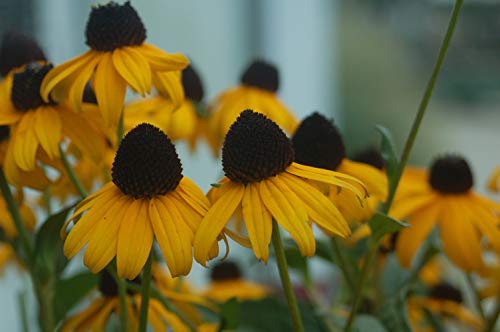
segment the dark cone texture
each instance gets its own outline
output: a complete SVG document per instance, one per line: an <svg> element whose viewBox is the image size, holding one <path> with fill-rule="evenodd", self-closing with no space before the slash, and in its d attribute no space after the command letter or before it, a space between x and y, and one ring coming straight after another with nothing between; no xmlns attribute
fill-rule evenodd
<svg viewBox="0 0 500 332"><path fill-rule="evenodd" d="M42 81L45 76L53 67L52 65L46 65L42 66L36 63L31 63L22 72L14 74L11 95L11 100L13 104L18 111L26 111L37 108L37 107L50 104L45 102L40 95L40 88Z"/></svg>
<svg viewBox="0 0 500 332"><path fill-rule="evenodd" d="M257 182L278 174L284 171L294 161L294 152L289 140L279 126L262 114L254 112L250 110L246 110L241 113L236 121L232 125L226 136L222 151L222 162L225 175L233 181L245 183Z"/></svg>
<svg viewBox="0 0 500 332"><path fill-rule="evenodd" d="M217 281L232 280L241 278L241 274L240 270L236 264L232 262L223 262L218 264L212 269L211 274L210 276L212 281Z"/></svg>
<svg viewBox="0 0 500 332"><path fill-rule="evenodd" d="M459 156L455 155L448 155L436 159L431 166L429 182L434 189L442 193L449 194L457 194L464 193L471 189L473 185L473 176L470 168L466 160Z"/></svg>
<svg viewBox="0 0 500 332"><path fill-rule="evenodd" d="M99 281L98 288L100 293L105 297L117 297L119 294L118 286L114 278L107 270L103 270L99 275ZM140 277L137 277L130 282L140 285L141 281ZM127 287L127 294L131 295L138 293Z"/></svg>
<svg viewBox="0 0 500 332"><path fill-rule="evenodd" d="M204 94L204 90L202 82L200 77L197 72L192 65L190 65L182 71L182 83L184 90L186 98L196 102L200 102L203 98Z"/></svg>
<svg viewBox="0 0 500 332"><path fill-rule="evenodd" d="M25 65L31 62L40 61L46 61L45 55L35 40L19 32L10 31L4 34L0 48L0 75L3 76L7 75L12 69Z"/></svg>
<svg viewBox="0 0 500 332"><path fill-rule="evenodd" d="M157 195L163 195L175 189L182 178L182 167L174 146L168 137L161 130L154 126L149 124L143 123L131 130L123 139L119 147L114 160L112 170L112 182L125 194L133 197L136 199L142 198L149 199Z"/></svg>
<svg viewBox="0 0 500 332"><path fill-rule="evenodd" d="M319 168L331 170L335 171L346 155L345 148L342 138L338 130L333 123L322 115L316 112L303 120L297 129L292 139L293 147L295 151L295 161L298 163Z"/></svg>
<svg viewBox="0 0 500 332"><path fill-rule="evenodd" d="M262 61L255 61L246 69L241 78L241 84L257 87L268 91L275 92L279 89L279 75L278 71L276 67L266 62Z"/></svg>
<svg viewBox="0 0 500 332"><path fill-rule="evenodd" d="M377 168L381 170L385 168L385 165L384 160L380 151L375 148L371 147L364 150L355 155L352 160L370 165Z"/></svg>
<svg viewBox="0 0 500 332"><path fill-rule="evenodd" d="M3 126L0 126L0 142L4 141L8 139L10 134L10 130L9 126L5 125L1 125Z"/></svg>
<svg viewBox="0 0 500 332"><path fill-rule="evenodd" d="M445 282L441 282L435 286L431 289L430 297L437 299L447 300L459 303L463 303L463 297L460 290L449 284Z"/></svg>
<svg viewBox="0 0 500 332"><path fill-rule="evenodd" d="M98 5L92 8L86 28L86 42L88 46L97 51L111 51L118 48L126 46L138 46L142 44L146 38L146 30L144 25L138 14L128 1L121 5L112 1L104 5Z"/></svg>

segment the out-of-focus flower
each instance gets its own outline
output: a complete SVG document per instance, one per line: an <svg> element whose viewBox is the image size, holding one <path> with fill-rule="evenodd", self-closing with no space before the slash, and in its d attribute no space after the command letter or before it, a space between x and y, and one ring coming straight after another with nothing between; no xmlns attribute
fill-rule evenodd
<svg viewBox="0 0 500 332"><path fill-rule="evenodd" d="M276 123L259 113L248 110L242 112L227 134L222 151L222 161L225 177L220 183L220 187L213 189L212 195L214 203L197 230L194 241L194 254L197 261L204 266L209 258L210 249L224 230L235 211L241 210L250 246L258 259L267 263L272 232L272 223L273 217L279 225L287 231L297 244L302 255L311 256L315 253L316 245L311 223L316 223L326 234L344 237L350 235L350 229L344 218L332 202L313 186L308 183L307 179L329 184L348 190L353 190L361 201L364 195L351 183L360 183L357 179L344 174L294 163L294 152L290 141Z"/></svg>
<svg viewBox="0 0 500 332"><path fill-rule="evenodd" d="M47 102L51 99L61 103L67 98L73 109L80 110L85 86L89 80L95 92L98 105L104 115L104 120L107 126L116 126L122 113L127 86L143 96L150 94L153 85L158 93L171 99L176 108L180 106L184 98L184 94L180 80L180 71L190 63L183 54L169 54L145 42L146 36L146 30L141 19L136 11L128 1L121 5L112 1L104 5L93 6L86 28L86 43L91 49L83 54L54 68L45 78L41 87L42 98Z"/></svg>
<svg viewBox="0 0 500 332"><path fill-rule="evenodd" d="M290 112L286 106L277 98L276 93L279 87L279 74L276 67L266 62L260 61L255 61L246 69L241 78L241 84L222 93L209 105L209 126L210 142L214 155L218 156L225 136L233 122L236 120L242 110L246 109L250 109L265 115L271 120L280 126L287 134L292 134L297 126L297 120Z"/></svg>

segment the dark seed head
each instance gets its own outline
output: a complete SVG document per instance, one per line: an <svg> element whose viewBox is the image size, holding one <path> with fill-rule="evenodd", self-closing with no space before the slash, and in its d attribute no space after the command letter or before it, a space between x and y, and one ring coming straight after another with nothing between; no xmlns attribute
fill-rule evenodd
<svg viewBox="0 0 500 332"><path fill-rule="evenodd" d="M240 270L236 264L232 262L226 262L228 261L217 264L212 270L210 277L212 281L224 281L237 279L241 278L241 274Z"/></svg>
<svg viewBox="0 0 500 332"><path fill-rule="evenodd" d="M441 282L432 288L430 292L430 297L437 299L446 300L452 301L458 303L462 303L463 301L463 297L461 291L453 286L445 282Z"/></svg>
<svg viewBox="0 0 500 332"><path fill-rule="evenodd" d="M186 98L196 102L200 102L203 98L204 94L204 90L202 82L200 77L197 72L192 65L190 65L184 69L182 73L182 83L184 90Z"/></svg>
<svg viewBox="0 0 500 332"><path fill-rule="evenodd" d="M335 171L346 155L344 143L339 131L332 122L319 113L315 112L303 120L300 124L292 138L292 142L295 153L295 161L298 163L319 168L331 170Z"/></svg>
<svg viewBox="0 0 500 332"><path fill-rule="evenodd" d="M371 147L364 150L363 150L354 156L352 160L370 165L379 169L382 170L385 168L385 164L382 155L379 150L373 147Z"/></svg>
<svg viewBox="0 0 500 332"><path fill-rule="evenodd" d="M18 111L26 111L38 108L43 105L48 105L54 103L46 103L40 95L40 88L42 81L45 76L53 67L52 65L41 65L37 63L31 63L21 72L14 74L11 95L11 100L13 104Z"/></svg>
<svg viewBox="0 0 500 332"><path fill-rule="evenodd" d="M467 192L473 187L473 176L470 168L466 160L457 155L446 155L446 156L438 158L434 161L431 167L429 181L432 188L442 193L449 194L458 194Z"/></svg>
<svg viewBox="0 0 500 332"><path fill-rule="evenodd" d="M0 75L3 76L7 75L12 69L25 65L31 62L40 61L46 61L46 58L43 52L35 40L19 32L9 31L4 34L0 48Z"/></svg>
<svg viewBox="0 0 500 332"><path fill-rule="evenodd" d="M273 65L263 61L255 61L246 69L241 78L241 83L245 85L252 86L266 90L272 92L276 92L279 88L279 74L277 68Z"/></svg>
<svg viewBox="0 0 500 332"><path fill-rule="evenodd" d="M0 126L0 142L5 141L8 139L10 134L10 130L9 126L5 125L1 125L3 126Z"/></svg>
<svg viewBox="0 0 500 332"><path fill-rule="evenodd" d="M104 5L98 5L92 8L86 28L86 42L88 46L97 51L112 51L118 48L126 46L138 46L142 44L146 38L146 30L143 23L138 14L128 1L121 5L112 1Z"/></svg>
<svg viewBox="0 0 500 332"><path fill-rule="evenodd" d="M226 136L222 151L222 162L225 175L233 181L245 183L257 182L278 174L282 172L293 162L294 156L294 152L289 140L279 126L262 114L254 112L250 110L245 110L240 114L238 118L231 126Z"/></svg>
<svg viewBox="0 0 500 332"><path fill-rule="evenodd" d="M118 286L114 278L107 270L103 270L99 275L99 279L98 288L100 293L105 297L118 297ZM130 282L140 285L141 281L140 277L137 277ZM137 292L127 287L127 293L130 295L137 293Z"/></svg>
<svg viewBox="0 0 500 332"><path fill-rule="evenodd" d="M143 123L131 130L123 139L119 147L114 160L112 168L112 182L125 194L133 197L136 199L142 198L149 199L157 195L163 195L175 189L182 178L182 167L174 146L166 134L156 127L149 124Z"/></svg>

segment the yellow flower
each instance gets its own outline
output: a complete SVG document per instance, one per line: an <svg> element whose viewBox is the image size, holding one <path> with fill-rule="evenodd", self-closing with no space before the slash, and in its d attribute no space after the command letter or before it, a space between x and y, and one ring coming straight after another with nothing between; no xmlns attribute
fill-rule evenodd
<svg viewBox="0 0 500 332"><path fill-rule="evenodd" d="M463 299L461 292L456 288L444 282L441 282L433 287L428 296L415 295L410 297L407 303L409 318L414 331L433 331L425 320L424 309L442 318L452 318L457 321L465 323L476 329L480 329L483 324L482 319L462 305Z"/></svg>
<svg viewBox="0 0 500 332"><path fill-rule="evenodd" d="M262 114L247 110L242 112L227 134L222 151L222 160L225 177L220 183L220 188L215 188L213 194L215 202L200 224L194 239L194 255L196 260L204 266L209 258L210 249L221 233L225 232L231 235L225 227L235 211L241 209L250 245L256 257L264 262L268 260L273 218L288 232L298 245L303 256L311 256L315 253L316 245L312 229L312 222L316 223L325 232L330 235L334 234L345 237L350 235L350 229L343 216L332 203L314 187L307 183L306 179L311 179L355 191L361 201L364 195L351 184L360 182L349 175L302 165L294 162L294 151L288 138L276 124Z"/></svg>
<svg viewBox="0 0 500 332"><path fill-rule="evenodd" d="M101 296L91 302L87 308L67 319L60 328L59 332L80 331L105 331L108 321L112 315L118 316L120 312L120 304L118 294L118 288L112 276L106 271L100 274L99 287L99 291ZM166 331L170 328L177 332L190 332L189 328L182 322L180 318L173 313L169 311L156 299L150 299L148 310L148 322L153 327L153 331L158 332ZM141 296L133 292L129 293L126 297L127 331L137 331L139 323L139 314L141 303ZM140 284L140 280L137 279L133 281Z"/></svg>
<svg viewBox="0 0 500 332"><path fill-rule="evenodd" d="M481 241L483 236L487 238L494 249L500 252L500 234L498 213L500 213L500 205L472 191L473 183L473 176L468 164L462 157L454 155L446 155L435 160L432 165L429 174L421 171L410 170L403 177L392 208L390 214L397 219L407 219L411 226L401 231L396 244L396 252L400 262L405 267L409 267L416 251L432 229L437 224L444 251L455 265L467 271L476 270L481 270L484 266L481 249Z"/></svg>
<svg viewBox="0 0 500 332"><path fill-rule="evenodd" d="M218 156L225 136L233 122L237 119L241 110L250 109L263 114L276 123L289 134L293 133L297 125L297 121L284 104L277 98L276 93L279 87L279 77L277 69L272 65L268 63L260 61L254 61L246 70L242 76L240 85L224 92L218 96L209 107L209 115L210 113L209 126L210 142L214 155Z"/></svg>
<svg viewBox="0 0 500 332"><path fill-rule="evenodd" d="M94 273L100 272L116 256L117 267L119 276L133 279L141 272L153 245L153 238L156 238L172 276L188 274L192 264L192 242L195 231L209 207L209 202L200 189L190 180L182 175L182 167L174 146L166 135L159 129L149 124L141 124L124 137L116 154L112 170L112 181L84 200L77 206L73 215L66 223L61 232L65 236L65 229L71 221L75 220L75 225L71 230L64 243L64 253L70 259L88 243L84 257L84 263Z"/></svg>
<svg viewBox="0 0 500 332"><path fill-rule="evenodd" d="M242 276L240 271L237 265L228 261L217 264L211 271L211 281L207 288L203 291L203 295L209 299L219 303L225 302L232 298L236 298L238 301L255 300L261 299L269 295L270 291L268 288L253 282L245 280Z"/></svg>
<svg viewBox="0 0 500 332"><path fill-rule="evenodd" d="M374 213L379 203L385 201L387 197L388 187L386 175L383 171L371 165L359 162L352 161L346 158L346 150L340 133L333 123L319 113L313 113L302 121L291 139L295 152L295 161L301 164L343 173L350 175L360 180L365 186L371 198L365 204L361 205L353 191L345 190L339 190L335 186L318 184L319 188L333 201L340 211L349 222L360 222L368 220ZM363 190L358 183L357 190Z"/></svg>
<svg viewBox="0 0 500 332"><path fill-rule="evenodd" d="M50 102L44 102L39 93L40 84L43 78L52 67L48 65L43 66L33 63L20 72L15 74L9 88L10 97L6 97L4 93L0 92L0 125L11 125L9 148L12 152L15 164L23 171L31 171L35 169L37 159L43 159L53 160L59 158L59 145L65 137L69 137L71 141L96 161L101 158L104 141L101 134L93 129L85 119L80 115L70 111L63 106ZM5 171L9 181L14 180L9 177L10 172Z"/></svg>
<svg viewBox="0 0 500 332"><path fill-rule="evenodd" d="M107 126L116 126L119 120L123 108L127 86L143 96L150 93L153 85L161 95L167 96L172 99L174 105L180 106L184 98L184 94L180 81L180 71L190 63L183 54L169 54L151 45L144 42L146 38L146 30L135 9L127 2L121 5L111 1L107 4L93 7L86 27L86 43L91 49L83 54L55 68L47 75L42 84L41 91L44 100L48 102L49 96L54 100L59 102L67 98L71 106L76 110L81 110L82 97L85 86L89 79L95 92L98 105L104 114L104 120Z"/></svg>
<svg viewBox="0 0 500 332"><path fill-rule="evenodd" d="M132 102L125 107L124 114L124 119L125 127L127 131L140 123L145 122L153 124L163 130L174 142L179 141L187 141L191 150L194 150L199 139L203 138L207 139L206 128L206 119L199 112L200 103L203 97L203 88L201 80L191 65L182 70L182 84L185 92L186 98L179 108L176 109L172 101L162 96L157 96Z"/></svg>

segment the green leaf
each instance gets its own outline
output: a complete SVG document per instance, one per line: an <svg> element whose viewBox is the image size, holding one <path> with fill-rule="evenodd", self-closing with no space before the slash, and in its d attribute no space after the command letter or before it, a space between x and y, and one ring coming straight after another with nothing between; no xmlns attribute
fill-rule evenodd
<svg viewBox="0 0 500 332"><path fill-rule="evenodd" d="M36 234L35 243L35 267L38 279L43 283L48 282L49 278L56 276L63 270L67 262L67 261L63 253L63 242L60 236L60 230L64 223L69 212L74 206L70 206L49 217L40 228Z"/></svg>
<svg viewBox="0 0 500 332"><path fill-rule="evenodd" d="M285 249L285 254L287 261L289 267L296 270L301 273L304 277L308 277L308 267L307 258L303 256L302 255L299 250L295 245L286 245L284 251Z"/></svg>
<svg viewBox="0 0 500 332"><path fill-rule="evenodd" d="M56 283L55 287L54 308L54 312L56 320L57 321L63 320L69 310L70 310L93 289L97 286L99 280L98 276L89 272L84 272L66 279L60 280Z"/></svg>
<svg viewBox="0 0 500 332"><path fill-rule="evenodd" d="M373 240L377 242L385 235L387 234L396 232L402 229L410 226L410 225L399 221L387 215L383 214L379 212L377 212L368 223L371 230Z"/></svg>
<svg viewBox="0 0 500 332"><path fill-rule="evenodd" d="M390 332L412 332L412 329L409 323L406 304L403 296L396 296L390 300L384 303L384 304L379 311L377 316L378 316L386 328Z"/></svg>
<svg viewBox="0 0 500 332"><path fill-rule="evenodd" d="M211 187L218 188L219 188L223 185L219 183L213 183L209 185L213 186Z"/></svg>
<svg viewBox="0 0 500 332"><path fill-rule="evenodd" d="M398 158L395 151L395 147L393 141L390 131L386 128L380 125L376 125L376 130L380 133L381 137L381 153L384 160L386 170L389 181L391 181L398 166Z"/></svg>
<svg viewBox="0 0 500 332"><path fill-rule="evenodd" d="M357 331L362 332L366 331L375 332L385 332L387 331L384 326L376 317L370 315L364 314L360 314L362 315L357 315L353 323L353 327L352 327L351 331Z"/></svg>
<svg viewBox="0 0 500 332"><path fill-rule="evenodd" d="M232 298L220 306L220 313L221 321L219 325L219 330L217 331L232 330L238 328L240 321L240 305L236 299L237 298Z"/></svg>

